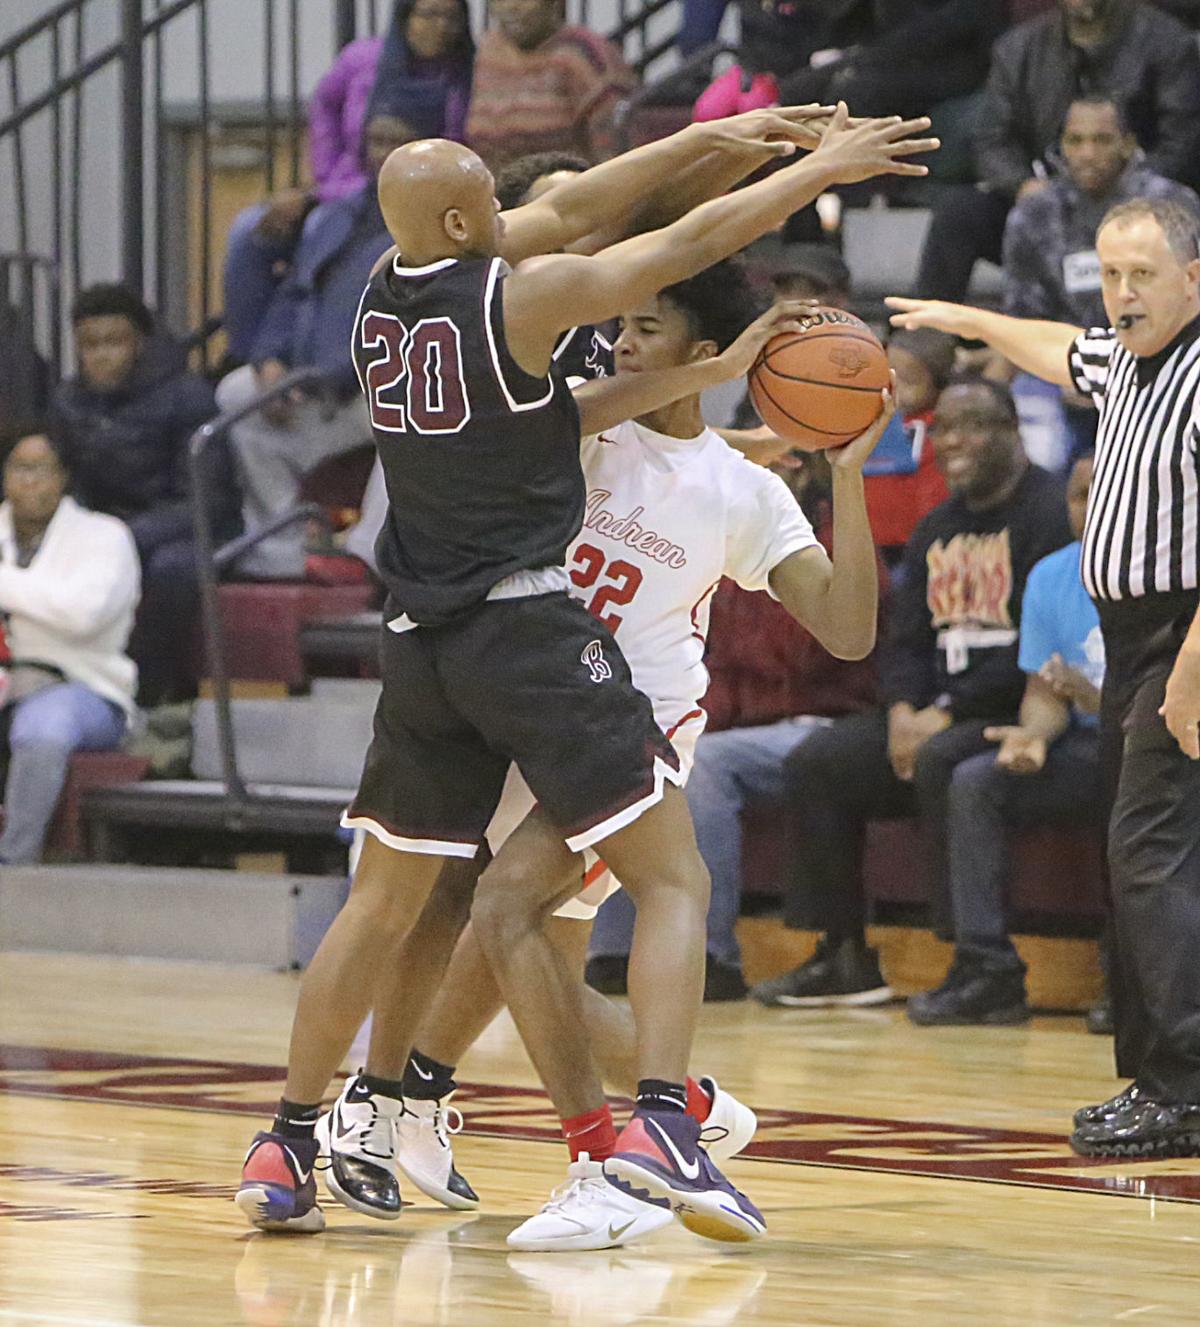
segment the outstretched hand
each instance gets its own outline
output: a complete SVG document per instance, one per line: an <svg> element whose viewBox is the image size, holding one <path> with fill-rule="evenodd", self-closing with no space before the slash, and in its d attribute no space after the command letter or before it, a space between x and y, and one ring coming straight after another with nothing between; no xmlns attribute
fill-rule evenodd
<svg viewBox="0 0 1200 1327"><path fill-rule="evenodd" d="M779 107L749 111L697 125L697 130L712 149L740 156L755 155L764 158L792 155L799 147L812 149L820 144L834 107L814 104L793 107Z"/></svg>
<svg viewBox="0 0 1200 1327"><path fill-rule="evenodd" d="M977 339L976 317L978 310L968 306L943 301L891 296L885 298L885 304L896 312L892 313L889 320L892 326L906 330L929 328L971 339Z"/></svg>
<svg viewBox="0 0 1200 1327"><path fill-rule="evenodd" d="M839 102L825 128L820 146L813 153L813 160L820 158L833 173L833 183L852 184L885 174L923 176L929 173L925 165L907 161L909 157L937 150L941 141L935 137L913 138L913 134L922 133L930 127L931 121L926 117L903 120L898 117L872 118L852 120L844 102Z"/></svg>
<svg viewBox="0 0 1200 1327"><path fill-rule="evenodd" d="M896 387L895 373L890 373L890 387L882 389L881 395L883 404L881 414L866 430L855 439L842 446L828 449L826 453L833 470L860 470L874 450L896 411L895 391Z"/></svg>

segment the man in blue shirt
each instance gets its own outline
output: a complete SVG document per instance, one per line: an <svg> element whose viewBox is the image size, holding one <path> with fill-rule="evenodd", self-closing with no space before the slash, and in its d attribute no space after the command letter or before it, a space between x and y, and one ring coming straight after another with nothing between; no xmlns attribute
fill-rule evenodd
<svg viewBox="0 0 1200 1327"><path fill-rule="evenodd" d="M1097 613L1080 576L1080 539L1092 476L1091 455L1076 461L1067 489L1068 514L1075 541L1042 559L1030 573L1024 595L1019 644L1019 664L1027 679L1017 724L986 729L985 735L997 748L961 762L954 771L948 797L949 878L956 944L954 961L941 987L910 997L907 1015L917 1024L995 1024L1023 1022L1029 1017L1024 985L1025 968L1007 932L1005 898L1009 874L1008 832L1014 827L1047 824L1100 825L1103 805L1098 713L1105 653Z"/></svg>
<svg viewBox="0 0 1200 1327"><path fill-rule="evenodd" d="M244 417L229 434L243 485L245 530L256 530L298 503L302 476L328 458L372 443L369 419L348 352L356 311L373 264L390 242L377 201L375 178L390 152L415 136L402 121L378 115L367 124L363 146L371 181L355 194L323 204L307 218L287 274L256 324L249 364L226 375L217 388L217 402L223 413L247 404L293 369L314 367L322 372L321 383ZM239 573L261 579L301 579L304 574L304 528L298 523L264 539L238 561Z"/></svg>

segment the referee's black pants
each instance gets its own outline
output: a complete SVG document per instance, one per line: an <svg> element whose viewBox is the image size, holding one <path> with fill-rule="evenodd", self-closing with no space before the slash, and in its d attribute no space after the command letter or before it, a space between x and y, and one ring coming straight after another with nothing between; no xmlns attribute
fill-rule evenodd
<svg viewBox="0 0 1200 1327"><path fill-rule="evenodd" d="M1200 1103L1200 764L1184 756L1159 714L1168 677L1196 609L1196 593L1154 595L1100 606L1107 658L1104 707L1120 720L1124 739L1119 779L1109 834L1109 861L1113 896L1116 955L1113 987L1118 1075L1135 1078L1146 1093L1162 1101Z"/></svg>

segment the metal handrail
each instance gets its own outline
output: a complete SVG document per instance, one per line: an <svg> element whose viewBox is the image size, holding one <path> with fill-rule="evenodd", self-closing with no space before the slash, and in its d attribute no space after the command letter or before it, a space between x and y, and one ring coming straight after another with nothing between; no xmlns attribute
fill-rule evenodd
<svg viewBox="0 0 1200 1327"><path fill-rule="evenodd" d="M297 388L322 380L323 375L315 367L294 370L249 402L207 421L192 434L188 446L188 467L201 601L201 623L212 681L219 753L226 795L234 805L244 807L254 799L239 774L233 726L228 662L218 596L218 571L270 535L319 511L309 503L295 508L262 527L215 549L210 509L208 485L203 466L204 455L214 443L224 438L235 424Z"/></svg>

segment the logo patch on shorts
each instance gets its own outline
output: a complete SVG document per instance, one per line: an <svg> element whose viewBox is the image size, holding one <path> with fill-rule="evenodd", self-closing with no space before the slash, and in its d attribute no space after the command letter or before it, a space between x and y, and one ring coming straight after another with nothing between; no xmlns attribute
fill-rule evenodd
<svg viewBox="0 0 1200 1327"><path fill-rule="evenodd" d="M590 642L585 648L580 656L581 662L587 666L590 672L590 680L594 683L599 683L611 679L613 675L611 666L604 657L601 640L597 639Z"/></svg>

